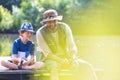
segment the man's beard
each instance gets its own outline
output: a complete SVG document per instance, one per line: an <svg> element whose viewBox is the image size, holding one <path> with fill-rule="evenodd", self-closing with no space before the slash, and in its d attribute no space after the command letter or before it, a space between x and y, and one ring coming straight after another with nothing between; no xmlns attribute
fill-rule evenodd
<svg viewBox="0 0 120 80"><path fill-rule="evenodd" d="M48 30L53 33L57 31L57 27L55 23L54 25L52 25L48 26Z"/></svg>

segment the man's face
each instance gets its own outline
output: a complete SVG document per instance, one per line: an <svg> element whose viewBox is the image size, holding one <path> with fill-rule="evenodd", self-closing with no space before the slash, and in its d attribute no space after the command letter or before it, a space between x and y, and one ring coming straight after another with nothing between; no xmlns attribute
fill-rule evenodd
<svg viewBox="0 0 120 80"><path fill-rule="evenodd" d="M56 27L57 21L58 20L53 20L51 21L47 21L46 24L48 28L49 31L52 32L56 32L57 30L57 25Z"/></svg>
<svg viewBox="0 0 120 80"><path fill-rule="evenodd" d="M56 26L56 22L58 21L54 20L51 20L53 21L47 21L46 24L48 27L54 28Z"/></svg>

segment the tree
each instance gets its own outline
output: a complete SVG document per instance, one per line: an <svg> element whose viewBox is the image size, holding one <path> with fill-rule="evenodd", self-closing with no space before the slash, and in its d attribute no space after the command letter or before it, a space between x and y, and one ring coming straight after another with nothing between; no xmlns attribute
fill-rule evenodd
<svg viewBox="0 0 120 80"><path fill-rule="evenodd" d="M0 7L0 30L3 31L3 30L11 28L13 23L13 19L11 18L13 18L11 14L10 15L10 11L7 11L9 10L1 6Z"/></svg>
<svg viewBox="0 0 120 80"><path fill-rule="evenodd" d="M6 8L12 12L12 5L16 5L16 6L20 7L21 0L0 0L0 5L1 5Z"/></svg>

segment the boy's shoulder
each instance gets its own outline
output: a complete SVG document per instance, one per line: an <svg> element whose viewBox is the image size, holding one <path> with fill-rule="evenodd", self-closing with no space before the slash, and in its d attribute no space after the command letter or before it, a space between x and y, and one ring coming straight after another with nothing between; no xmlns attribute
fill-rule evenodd
<svg viewBox="0 0 120 80"><path fill-rule="evenodd" d="M18 38L14 40L14 43L18 44L22 43L21 39L19 38ZM28 40L27 44L33 44L35 43L31 40Z"/></svg>
<svg viewBox="0 0 120 80"><path fill-rule="evenodd" d="M14 40L14 43L20 43L22 41L20 40L22 39L18 38Z"/></svg>
<svg viewBox="0 0 120 80"><path fill-rule="evenodd" d="M28 43L33 44L35 43L31 40L29 40Z"/></svg>

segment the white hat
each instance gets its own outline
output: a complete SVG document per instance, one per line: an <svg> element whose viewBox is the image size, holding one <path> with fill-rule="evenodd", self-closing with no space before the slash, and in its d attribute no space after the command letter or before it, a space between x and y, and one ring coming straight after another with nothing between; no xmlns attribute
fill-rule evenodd
<svg viewBox="0 0 120 80"><path fill-rule="evenodd" d="M46 11L43 13L43 20L39 23L44 23L48 21L57 20L62 20L62 16L58 16L58 14L56 10L50 9Z"/></svg>

